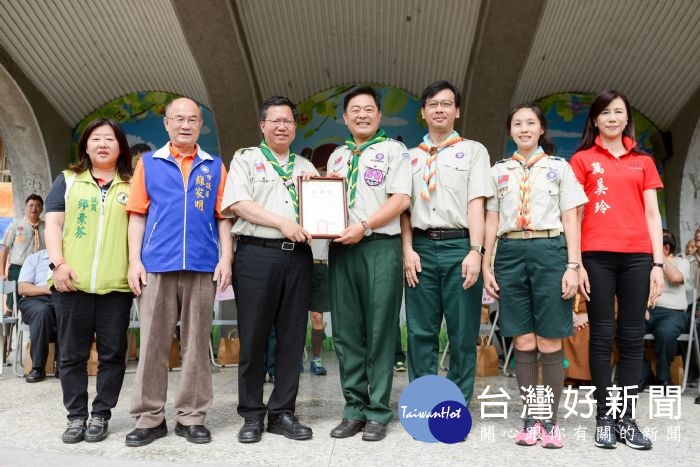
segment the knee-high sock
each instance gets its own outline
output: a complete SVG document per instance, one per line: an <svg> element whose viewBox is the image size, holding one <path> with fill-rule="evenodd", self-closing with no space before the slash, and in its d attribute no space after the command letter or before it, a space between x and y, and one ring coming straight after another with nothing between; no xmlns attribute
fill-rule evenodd
<svg viewBox="0 0 700 467"><path fill-rule="evenodd" d="M552 404L552 418L556 419L560 400L563 389L563 383L565 378L565 374L563 364L564 353L562 349L557 351L549 353L541 353L541 359L543 384L550 387L554 396Z"/></svg>
<svg viewBox="0 0 700 467"><path fill-rule="evenodd" d="M320 354L324 331L323 329L318 330L316 329L312 329L311 342L312 340L312 351L313 357L320 357Z"/></svg>
<svg viewBox="0 0 700 467"><path fill-rule="evenodd" d="M538 350L536 349L529 351L520 351L515 348L516 370L516 378L521 396L526 397L528 393L527 388L531 387L534 389L537 384L538 370L537 360ZM525 406L525 399L523 399L523 403Z"/></svg>

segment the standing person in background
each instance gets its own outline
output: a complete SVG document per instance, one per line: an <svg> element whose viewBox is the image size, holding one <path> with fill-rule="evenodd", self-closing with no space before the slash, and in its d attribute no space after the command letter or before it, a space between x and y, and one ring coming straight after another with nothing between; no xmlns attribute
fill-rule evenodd
<svg viewBox="0 0 700 467"><path fill-rule="evenodd" d="M320 355L323 341L324 333L323 312L329 310L328 287L328 255L329 241L321 239L312 240L311 246L314 259L311 289L311 307L310 316L312 327L311 333L312 353L312 357L310 363L310 372L315 375L319 376L323 376L327 374L327 370L324 366Z"/></svg>
<svg viewBox="0 0 700 467"><path fill-rule="evenodd" d="M45 222L39 218L44 208L44 200L38 194L30 194L26 199L24 217L11 223L5 231L0 246L0 280L16 281L26 257L45 248L44 236ZM8 310L13 308L13 296L8 293L6 303ZM9 258L9 268L7 265Z"/></svg>
<svg viewBox="0 0 700 467"><path fill-rule="evenodd" d="M401 214L401 232L405 280L408 286L405 290L409 381L423 376L437 374L440 329L444 317L450 344L450 363L447 377L459 387L468 406L471 400L476 372L476 347L481 315L482 284L480 272L484 247L484 213L485 199L494 194L489 179L489 156L485 147L479 143L461 137L454 129L455 121L460 115L461 96L457 87L448 81L436 81L426 87L421 94L421 114L428 127L428 132L419 146L410 150L413 185L410 209Z"/></svg>
<svg viewBox="0 0 700 467"><path fill-rule="evenodd" d="M341 423L329 433L334 438L352 437L364 429L363 441L378 441L385 438L387 425L393 417L389 402L393 378L393 362L402 296L401 251L399 215L410 205L411 179L409 156L403 143L390 139L379 127L381 118L379 95L370 87L358 87L345 96L343 118L351 134L331 155L327 164L329 175L346 178L349 225L331 244L329 254L329 287L334 343L339 363L340 379L345 402Z"/></svg>
<svg viewBox="0 0 700 467"><path fill-rule="evenodd" d="M577 210L587 199L566 160L552 156L555 148L546 133L546 122L541 109L533 103L517 106L509 113L506 126L517 148L513 156L497 162L491 170L492 187L496 195L488 199L486 216L485 253L482 267L485 289L492 297L500 300L499 326L502 334L514 338L517 381L525 407L523 428L514 439L517 445L532 446L540 441L543 448L562 448L563 441L556 417L564 380L562 339L573 334L572 301L579 284L580 255ZM545 413L534 414L528 401L538 381L538 354L541 366L543 384L552 394L552 402ZM498 236L498 241L493 272L491 266L491 257Z"/></svg>
<svg viewBox="0 0 700 467"><path fill-rule="evenodd" d="M53 277L49 281L57 319L58 339L61 344L59 368L64 405L68 411L68 425L62 437L64 443L97 442L106 438L112 409L117 403L125 372L127 333L132 297L127 281L128 261L127 227L129 222L126 206L130 191L129 181L132 175L131 155L125 134L116 122L100 118L87 124L77 144L77 161L55 179L46 201L46 243ZM95 336L99 361L95 396L90 421L85 428L88 415L88 386L87 364L93 339Z"/></svg>
<svg viewBox="0 0 700 467"><path fill-rule="evenodd" d="M129 202L129 285L139 301L141 350L132 395L130 414L136 420L136 428L126 436L125 444L132 447L143 446L167 434L165 415L168 381L168 359L176 327L179 320L182 354L182 368L180 382L174 402L176 417L175 434L192 443L201 444L211 442L211 434L204 424L213 396L209 350L216 287L223 291L231 282L232 241L230 231L231 222L220 213L226 173L222 160L202 150L197 143L202 126L201 107L189 98L177 98L166 106L163 122L170 141L154 152L143 155L135 170Z"/></svg>
<svg viewBox="0 0 700 467"><path fill-rule="evenodd" d="M607 90L597 95L589 110L580 144L570 163L590 202L582 210L581 244L583 267L580 272L580 291L590 298L587 309L590 323L590 363L592 380L596 388L597 408L595 446L603 448L616 448L616 440L636 449L651 449L652 443L639 429L633 416L632 405L640 378L643 352L644 320L647 301L654 305L664 288L661 218L658 207L657 190L663 187L652 157L636 149L633 119L628 99L619 91ZM620 354L617 366L618 385L624 388L626 403L623 408L606 404L612 374L611 361L613 342L617 338ZM617 321L614 306L616 297L618 305Z"/></svg>

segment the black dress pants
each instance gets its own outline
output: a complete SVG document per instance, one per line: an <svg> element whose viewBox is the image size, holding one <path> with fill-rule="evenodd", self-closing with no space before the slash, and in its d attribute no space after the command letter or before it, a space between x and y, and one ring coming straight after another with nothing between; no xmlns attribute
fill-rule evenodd
<svg viewBox="0 0 700 467"><path fill-rule="evenodd" d="M617 367L618 387L629 387L639 385L642 364L646 305L649 296L650 274L652 263L652 254L601 252L584 252L582 256L584 266L588 275L591 289L590 300L587 307L590 325L589 358L592 381L596 389L597 411L599 415L605 415L609 408L608 389L612 382L611 357L614 339L617 339L620 355ZM631 399L627 399L626 414L631 415ZM637 388L629 388L627 394L632 396L637 394ZM617 321L615 317L615 298L618 306Z"/></svg>
<svg viewBox="0 0 700 467"><path fill-rule="evenodd" d="M88 382L87 367L93 335L96 339L98 358L98 371L96 385L97 393L92 405L92 417L111 419L111 409L116 406L124 378L127 342L126 335L133 296L130 292L113 292L102 295L86 293L81 291L64 293L53 290L53 299L57 317L59 341L61 342L61 352L59 366L64 405L68 411L68 420L84 420L88 418Z"/></svg>
<svg viewBox="0 0 700 467"><path fill-rule="evenodd" d="M251 420L262 420L267 412L273 416L286 412L294 412L299 380L299 363L302 357L311 297L311 284L313 260L310 247L298 244L290 251L242 242L238 242L233 269L233 286L236 298L240 344L240 360L238 370L239 401L238 412L243 418ZM275 385L266 407L263 401L263 387L265 379L264 359L268 338L274 326L277 343L275 355Z"/></svg>
<svg viewBox="0 0 700 467"><path fill-rule="evenodd" d="M23 297L18 300L18 306L22 313L22 321L29 326L31 343L30 352L33 369L44 369L47 362L49 343L56 340L56 315L51 296L47 295L40 296ZM59 361L59 345L56 341L56 361Z"/></svg>

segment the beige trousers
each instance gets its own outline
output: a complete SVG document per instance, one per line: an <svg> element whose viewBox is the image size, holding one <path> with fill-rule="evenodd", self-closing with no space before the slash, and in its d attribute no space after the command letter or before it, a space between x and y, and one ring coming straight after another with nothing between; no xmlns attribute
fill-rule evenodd
<svg viewBox="0 0 700 467"><path fill-rule="evenodd" d="M140 356L132 396L130 415L136 419L136 428L152 428L157 426L165 419L165 404L167 399L168 367L170 350L178 319L180 322L180 335L182 362L180 382L174 403L177 421L184 425L202 425L213 400L211 369L209 358L209 347L216 283L212 281L212 273L179 271L174 272L147 274L147 282L139 299L140 327Z"/></svg>

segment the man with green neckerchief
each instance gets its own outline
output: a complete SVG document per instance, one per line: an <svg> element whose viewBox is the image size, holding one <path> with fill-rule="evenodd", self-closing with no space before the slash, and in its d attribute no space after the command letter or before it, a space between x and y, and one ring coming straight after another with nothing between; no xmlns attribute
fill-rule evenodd
<svg viewBox="0 0 700 467"><path fill-rule="evenodd" d="M222 212L236 217L232 232L237 239L232 281L237 302L240 354L238 373L239 399L238 414L246 420L237 437L241 443L259 442L261 438L266 414L268 418L268 432L299 440L312 438L312 429L300 423L294 413L299 380L299 369L306 333L307 314L311 304L311 284L313 260L310 245L311 235L298 224L297 176L309 177L319 175L312 163L290 151L298 116L295 104L286 97L274 96L263 102L259 112L259 124L264 137L259 146L237 150L232 160L222 202ZM274 326L277 339L275 385L266 407L263 401L263 386L265 379L264 357L267 340Z"/></svg>
<svg viewBox="0 0 700 467"><path fill-rule="evenodd" d="M327 164L329 176L346 178L349 225L331 244L329 254L329 294L332 317L334 343L339 362L340 377L345 403L342 422L329 433L336 438L350 437L364 430L363 441L378 441L386 437L386 426L393 416L389 401L393 378L394 350L403 288L399 216L409 205L412 185L408 152L403 144L389 138L379 127L381 117L379 97L371 87L358 87L344 97L344 120L352 135L332 153Z"/></svg>

